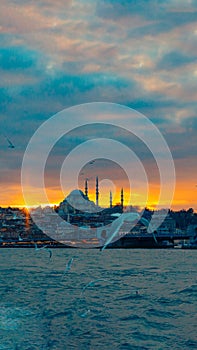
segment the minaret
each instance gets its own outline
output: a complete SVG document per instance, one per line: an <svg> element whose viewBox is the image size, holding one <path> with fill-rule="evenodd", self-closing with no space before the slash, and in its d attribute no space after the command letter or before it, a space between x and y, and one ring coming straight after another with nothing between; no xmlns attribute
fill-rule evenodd
<svg viewBox="0 0 197 350"><path fill-rule="evenodd" d="M88 199L88 179L86 179L85 182L85 195Z"/></svg>
<svg viewBox="0 0 197 350"><path fill-rule="evenodd" d="M98 179L98 175L96 178L96 204L98 207L99 203L99 190Z"/></svg>
<svg viewBox="0 0 197 350"><path fill-rule="evenodd" d="M121 192L121 206L123 210L124 204L124 192L122 187Z"/></svg>
<svg viewBox="0 0 197 350"><path fill-rule="evenodd" d="M110 190L110 208L112 208L112 192Z"/></svg>

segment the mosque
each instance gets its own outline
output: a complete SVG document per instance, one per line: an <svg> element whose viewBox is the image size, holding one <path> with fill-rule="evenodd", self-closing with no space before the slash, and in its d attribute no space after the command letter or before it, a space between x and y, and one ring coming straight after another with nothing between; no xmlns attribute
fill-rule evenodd
<svg viewBox="0 0 197 350"><path fill-rule="evenodd" d="M88 196L88 182L87 178L85 181L84 192L80 190L76 189L70 192L70 194L60 203L58 213L59 211L59 215L63 216L68 215L76 215L80 214L89 213L91 214L105 211L105 214L110 213L112 214L113 212L117 213L118 212L122 213L124 205L124 193L123 188L121 189L120 198L120 205L113 206L112 196L112 192L110 190L109 199L109 208L102 209L99 205L99 183L98 176L96 177L95 186L95 202L90 200Z"/></svg>

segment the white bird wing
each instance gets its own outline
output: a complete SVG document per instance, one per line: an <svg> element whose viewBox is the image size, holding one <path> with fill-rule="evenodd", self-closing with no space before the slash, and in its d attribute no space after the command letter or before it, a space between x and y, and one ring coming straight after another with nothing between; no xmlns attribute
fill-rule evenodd
<svg viewBox="0 0 197 350"><path fill-rule="evenodd" d="M104 245L101 249L102 252L110 242L111 244L111 242L119 231L124 222L125 221L134 222L132 221L139 220L139 214L137 213L123 213L120 217L113 222L110 228L110 232L112 233Z"/></svg>
<svg viewBox="0 0 197 350"><path fill-rule="evenodd" d="M118 232L123 223L123 218L121 216L113 222L111 226L110 231L111 235L110 236L107 240L104 245L101 249L102 252L110 242L111 244L111 242Z"/></svg>
<svg viewBox="0 0 197 350"><path fill-rule="evenodd" d="M72 258L71 258L68 263L67 266L69 270L72 264L74 259Z"/></svg>
<svg viewBox="0 0 197 350"><path fill-rule="evenodd" d="M141 217L140 221L148 228L149 226L152 231L152 235L156 244L158 244L158 242L154 233L153 227L152 226L148 220L146 218L142 217Z"/></svg>

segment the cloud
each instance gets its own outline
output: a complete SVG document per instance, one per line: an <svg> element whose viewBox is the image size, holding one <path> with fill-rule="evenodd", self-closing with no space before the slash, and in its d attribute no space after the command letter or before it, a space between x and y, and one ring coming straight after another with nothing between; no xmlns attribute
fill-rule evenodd
<svg viewBox="0 0 197 350"><path fill-rule="evenodd" d="M97 14L105 18L109 18L110 17L116 19L120 17L124 17L136 15L136 14L145 17L149 17L147 18L154 16L159 12L160 13L162 9L166 2L167 1L161 0L162 1L156 0L157 1L147 0L143 0L139 1L135 0L120 0L122 1L116 0L102 0L98 2L97 3Z"/></svg>
<svg viewBox="0 0 197 350"><path fill-rule="evenodd" d="M150 20L154 20L158 22L160 20L167 20L174 23L174 25L181 25L190 22L195 21L197 12L195 11L197 7L195 2L185 4L185 1L157 0L140 0L142 1L134 0L102 0L97 2L97 15L106 18L112 18L117 19L121 17L131 17L137 15Z"/></svg>
<svg viewBox="0 0 197 350"><path fill-rule="evenodd" d="M121 0L123 1L115 0L102 0L97 2L96 15L106 21L109 20L114 21L120 28L125 27L125 31L127 31L127 37L138 39L141 38L153 38L154 40L161 35L171 33L188 25L195 24L197 20L197 7L195 2L190 1L190 2L171 0L166 1L162 0L143 0L139 1L135 0Z"/></svg>
<svg viewBox="0 0 197 350"><path fill-rule="evenodd" d="M1 0L0 9L0 38L1 42L0 57L0 95L0 125L21 149L16 156L20 158L30 137L43 121L64 108L82 103L100 101L121 103L142 112L154 122L164 134L170 145L176 160L183 156L188 158L195 153L197 91L196 86L196 33L197 1L173 0L131 0L101 0L97 1L83 0L56 0L27 1L23 0ZM0 141L3 148L1 154L2 164L9 159L13 166L2 172L2 184L8 171L12 172L15 166L19 170L20 164L4 148L4 139ZM143 152L143 160L150 161L150 156L136 140L129 141L127 135L120 135L120 140L126 142L134 148L136 152ZM69 144L73 146L80 142L80 135L73 135ZM56 154L63 154L64 147L59 147ZM107 131L103 129L99 131L101 135Z"/></svg>
<svg viewBox="0 0 197 350"><path fill-rule="evenodd" d="M188 131L193 131L195 134L197 131L197 109L196 111L196 115L192 116L188 116L188 117L182 119L181 121L181 125Z"/></svg>
<svg viewBox="0 0 197 350"><path fill-rule="evenodd" d="M186 55L180 52L175 51L171 51L171 52L164 54L157 64L157 68L160 69L169 70L178 68L184 66L188 65L188 64L197 62L197 56L193 57L193 56Z"/></svg>
<svg viewBox="0 0 197 350"><path fill-rule="evenodd" d="M118 89L122 87L127 87L131 83L115 75L106 74L98 73L89 73L85 74L77 75L61 74L57 74L54 78L44 81L44 85L40 88L47 91L49 95L51 94L61 95L65 96L67 94L71 95L77 91L86 93L86 92L95 88L108 88L113 87Z"/></svg>
<svg viewBox="0 0 197 350"><path fill-rule="evenodd" d="M8 104L12 102L12 98L8 92L6 88L0 88L0 112L1 112L5 111Z"/></svg>
<svg viewBox="0 0 197 350"><path fill-rule="evenodd" d="M10 47L5 47L0 49L0 66L2 69L9 70L27 69L31 67L35 64L37 60L37 56L35 52L32 50L28 50L27 48L20 46L14 46Z"/></svg>

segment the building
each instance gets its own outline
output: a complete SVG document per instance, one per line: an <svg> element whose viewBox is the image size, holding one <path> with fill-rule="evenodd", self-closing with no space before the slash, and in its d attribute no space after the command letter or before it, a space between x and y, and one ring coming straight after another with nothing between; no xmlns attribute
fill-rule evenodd
<svg viewBox="0 0 197 350"><path fill-rule="evenodd" d="M98 206L96 206L94 202L89 200L89 199L81 190L75 189L60 203L59 207L59 211L58 211L60 215L70 215L82 213L86 212L93 213L97 212L99 210Z"/></svg>

